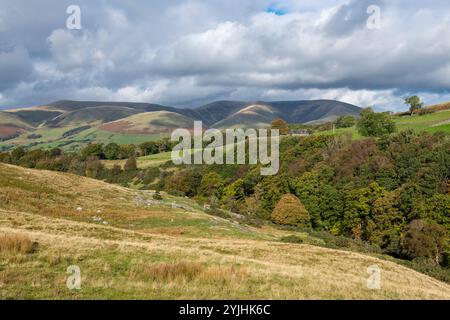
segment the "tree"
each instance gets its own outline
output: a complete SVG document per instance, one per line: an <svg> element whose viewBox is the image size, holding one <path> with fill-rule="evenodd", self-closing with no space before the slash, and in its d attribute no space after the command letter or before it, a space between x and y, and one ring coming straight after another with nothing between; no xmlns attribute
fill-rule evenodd
<svg viewBox="0 0 450 320"><path fill-rule="evenodd" d="M119 148L119 158L122 159L127 159L131 157L136 155L136 149L135 145L131 144L127 144L129 145L120 145Z"/></svg>
<svg viewBox="0 0 450 320"><path fill-rule="evenodd" d="M273 120L271 124L271 129L278 129L280 133L281 134L285 134L289 133L289 127L287 122L280 118Z"/></svg>
<svg viewBox="0 0 450 320"><path fill-rule="evenodd" d="M347 128L351 127L355 125L356 121L354 117L349 115L345 115L338 117L336 121L336 128Z"/></svg>
<svg viewBox="0 0 450 320"><path fill-rule="evenodd" d="M143 156L145 156L159 153L159 147L157 143L153 141L148 141L150 142L145 142L140 144L139 147Z"/></svg>
<svg viewBox="0 0 450 320"><path fill-rule="evenodd" d="M86 160L85 174L87 177L94 178L98 178L104 168L101 162L97 157L93 156L89 156Z"/></svg>
<svg viewBox="0 0 450 320"><path fill-rule="evenodd" d="M11 153L11 159L13 163L17 163L26 153L25 149L22 147L16 147Z"/></svg>
<svg viewBox="0 0 450 320"><path fill-rule="evenodd" d="M119 159L120 151L119 145L115 143L109 143L104 147L103 151L106 158L106 159L110 160L114 160Z"/></svg>
<svg viewBox="0 0 450 320"><path fill-rule="evenodd" d="M195 197L198 193L198 189L201 182L202 177L202 173L199 169L194 167L187 170L178 172L166 178L164 187L166 191L172 194L181 195L191 197Z"/></svg>
<svg viewBox="0 0 450 320"><path fill-rule="evenodd" d="M82 160L78 157L75 157L70 160L68 171L75 174L80 175L80 176L85 175L86 171L86 166L85 162L81 161Z"/></svg>
<svg viewBox="0 0 450 320"><path fill-rule="evenodd" d="M133 156L126 161L126 162L124 166L124 171L133 171L137 170L137 162L135 157Z"/></svg>
<svg viewBox="0 0 450 320"><path fill-rule="evenodd" d="M211 172L204 175L203 176L199 187L199 191L198 192L200 196L203 196L209 198L213 197L220 198L223 188L223 180L220 176L220 175L215 172Z"/></svg>
<svg viewBox="0 0 450 320"><path fill-rule="evenodd" d="M275 223L284 225L301 226L305 227L310 225L310 218L308 212L300 201L295 195L291 194L284 194L277 204L274 209L271 216L272 219Z"/></svg>
<svg viewBox="0 0 450 320"><path fill-rule="evenodd" d="M371 108L366 108L361 112L361 117L357 123L357 128L359 133L364 136L371 136L378 137L382 136L386 134L392 133L396 131L395 123L388 114L384 113L378 113L374 112Z"/></svg>
<svg viewBox="0 0 450 320"><path fill-rule="evenodd" d="M101 144L91 143L82 149L81 150L81 156L82 160L86 160L89 157L96 157L100 159L104 158L103 149L103 145Z"/></svg>
<svg viewBox="0 0 450 320"><path fill-rule="evenodd" d="M445 228L434 223L429 223L423 220L414 220L409 224L402 241L402 246L406 255L412 259L420 257L427 258L435 264L439 264L446 247L446 230Z"/></svg>
<svg viewBox="0 0 450 320"><path fill-rule="evenodd" d="M405 99L405 104L410 106L410 107L409 111L411 116L412 116L414 112L422 108L424 104L418 96L414 95Z"/></svg>
<svg viewBox="0 0 450 320"><path fill-rule="evenodd" d="M55 147L56 148L52 148L49 152L49 154L52 158L53 157L61 156L63 154L63 150L59 148Z"/></svg>

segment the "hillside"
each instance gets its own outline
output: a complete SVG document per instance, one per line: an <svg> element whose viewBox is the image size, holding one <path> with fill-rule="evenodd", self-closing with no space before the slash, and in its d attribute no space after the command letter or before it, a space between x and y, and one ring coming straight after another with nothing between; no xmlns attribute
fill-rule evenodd
<svg viewBox="0 0 450 320"><path fill-rule="evenodd" d="M93 125L97 125L112 121L130 116L140 112L140 111L132 108L119 106L101 106L97 107L89 107L66 112L54 118L43 123L44 126L57 128L73 126Z"/></svg>
<svg viewBox="0 0 450 320"><path fill-rule="evenodd" d="M186 128L190 129L193 128L193 119L189 118L178 113L166 111L156 111L150 112L140 113L114 121L106 123L100 126L100 129L111 132L137 134L148 134L169 133L178 128Z"/></svg>
<svg viewBox="0 0 450 320"><path fill-rule="evenodd" d="M266 102L262 101L258 102L235 102L229 101L217 102L200 107L196 110L201 110L200 115L206 114L205 120L210 121L208 125L219 128L230 127L237 127L266 126L270 125L271 121L277 118L281 118L290 123L306 123L312 121L331 121L341 115L351 115L358 116L361 110L359 107L349 104L332 100L312 100L310 101L280 101Z"/></svg>
<svg viewBox="0 0 450 320"><path fill-rule="evenodd" d="M257 104L253 104L241 109L227 117L223 120L216 122L213 126L218 129L235 128L260 128L269 127L272 121L280 116L277 110L268 105Z"/></svg>
<svg viewBox="0 0 450 320"><path fill-rule="evenodd" d="M0 111L0 141L9 137L13 137L20 134L32 129L32 127L15 114L13 113Z"/></svg>
<svg viewBox="0 0 450 320"><path fill-rule="evenodd" d="M398 116L394 115L393 119L396 125L398 131L409 129L420 132L424 131L430 133L441 132L450 133L450 110L444 110L422 115L415 114L411 116ZM350 133L354 139L359 139L363 138L357 131L355 127L339 129L322 131L316 134L323 135L330 135L337 134Z"/></svg>
<svg viewBox="0 0 450 320"><path fill-rule="evenodd" d="M279 242L280 237L293 233L266 227L258 229L206 214L190 200L163 195L162 203L151 202L151 191L136 191L69 174L41 171L0 164L0 261L0 298L35 298L68 299L99 298L224 299L450 299L450 286L390 261L372 256L302 244L290 244ZM382 271L382 290L368 290L366 284L368 266L378 265ZM82 274L81 290L67 290L67 267L71 265L79 266ZM3 244L8 239L15 239L24 245L15 250ZM295 233L300 237L307 237L303 234Z"/></svg>

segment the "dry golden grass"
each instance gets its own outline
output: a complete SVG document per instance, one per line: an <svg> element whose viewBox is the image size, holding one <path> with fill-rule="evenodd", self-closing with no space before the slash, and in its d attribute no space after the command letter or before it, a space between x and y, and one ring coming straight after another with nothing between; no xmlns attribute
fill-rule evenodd
<svg viewBox="0 0 450 320"><path fill-rule="evenodd" d="M2 282L17 285L16 295L28 297L31 293L45 297L44 286L57 283L64 290L65 268L71 264L80 264L85 277L83 290L79 293L84 298L105 298L100 289L111 291L123 298L201 298L315 299L450 299L450 286L434 279L394 263L366 255L311 246L252 240L210 239L188 239L172 236L154 235L148 240L141 233L102 226L91 226L87 223L69 221L24 214L29 224L13 228L1 227L1 232L11 232L18 229L41 244L37 259L46 263L33 273L32 269L10 266L0 273L0 296L9 297L7 288L2 292ZM372 265L378 265L382 271L382 290L367 290L367 267ZM10 220L23 214L0 212ZM32 288L26 286L30 280L39 282L39 286ZM47 229L29 230L29 226L38 226L47 225ZM103 238L105 229L109 231L108 239ZM117 270L112 273L103 270Z"/></svg>
<svg viewBox="0 0 450 320"><path fill-rule="evenodd" d="M7 178L16 179L14 183L0 179L0 196L11 200L9 204L0 204L0 234L15 235L40 243L38 250L19 259L16 252L2 250L0 262L0 298L103 299L125 298L188 299L440 299L450 299L449 285L390 261L367 255L312 246L283 243L275 241L284 232L266 227L259 230L248 228L241 230L234 225L216 217L210 217L199 211L191 212L168 209L168 225L160 226L164 219L164 210L160 208L141 208L132 203L135 191L76 176L44 171L38 171L0 165ZM79 265L82 273L82 289L74 292L65 287L67 276L66 270L69 265ZM377 265L381 270L381 290L367 289L367 267ZM98 207L102 209L102 216L113 223L104 226L89 219ZM156 224L152 226L139 228L125 227L132 221ZM20 183L20 177L28 177L38 191ZM194 229L200 230L196 236L187 237L178 231ZM14 191L34 199L13 197ZM219 231L223 229L230 232L223 237ZM74 209L79 205L84 207L80 213ZM55 207L61 210L57 217L53 211Z"/></svg>
<svg viewBox="0 0 450 320"><path fill-rule="evenodd" d="M21 253L25 254L32 253L34 250L35 245L28 237L22 234L8 233L0 233L0 253Z"/></svg>
<svg viewBox="0 0 450 320"><path fill-rule="evenodd" d="M167 282L177 280L183 280L190 281L197 277L203 270L204 268L201 264L193 262L179 262L175 263L162 263L154 265L133 267L130 272L132 278L142 277L152 281L162 281Z"/></svg>
<svg viewBox="0 0 450 320"><path fill-rule="evenodd" d="M183 282L198 280L201 282L221 283L243 279L247 274L244 268L233 266L215 266L209 267L197 262L187 261L180 261L182 262L166 263L161 263L150 265L137 265L132 267L130 271L130 278L135 279L144 279L148 281L161 282L165 283L182 281Z"/></svg>

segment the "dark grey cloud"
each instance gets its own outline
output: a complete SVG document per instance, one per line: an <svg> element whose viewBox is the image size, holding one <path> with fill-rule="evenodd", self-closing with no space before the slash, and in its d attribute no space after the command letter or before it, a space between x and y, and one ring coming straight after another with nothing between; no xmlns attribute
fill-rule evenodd
<svg viewBox="0 0 450 320"><path fill-rule="evenodd" d="M357 1L353 1L347 4L340 6L338 10L333 14L324 27L324 31L329 34L335 36L341 36L348 35L357 30L366 27L368 15L367 14L367 7L375 5L381 8L386 6L386 1L378 0L359 0Z"/></svg>
<svg viewBox="0 0 450 320"><path fill-rule="evenodd" d="M361 105L370 104L381 108L402 109L401 98L408 93L420 93L431 102L447 98L450 90L450 41L450 9L445 1L431 0L426 3L414 0L387 1L383 0L325 1L302 0L268 1L213 0L125 1L76 1L81 8L82 30L69 30L65 28L66 10L73 0L49 1L0 0L0 105L33 105L60 99L87 99L147 101L184 106L192 106L216 99L283 99L334 98ZM366 26L368 5L379 5L382 15L382 25L380 30L369 30ZM287 13L279 16L265 12L268 7L279 6Z"/></svg>
<svg viewBox="0 0 450 320"><path fill-rule="evenodd" d="M0 91L13 87L21 81L25 81L31 79L33 72L33 68L31 60L29 55L27 51L24 47L20 46L15 46L7 48L0 48Z"/></svg>

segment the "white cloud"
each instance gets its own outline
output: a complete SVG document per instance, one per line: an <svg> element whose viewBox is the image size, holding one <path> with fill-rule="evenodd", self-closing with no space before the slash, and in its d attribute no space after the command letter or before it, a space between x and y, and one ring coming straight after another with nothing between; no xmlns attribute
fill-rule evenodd
<svg viewBox="0 0 450 320"><path fill-rule="evenodd" d="M64 30L65 1L54 5L51 1L43 0L39 9L33 2L14 21L4 8L22 9L19 5L11 0L1 0L0 19L0 39L8 39L7 47L15 47L13 53L3 50L4 43L0 42L0 90L3 98L16 104L42 103L63 98L142 101L190 106L216 99L336 99L362 106L373 105L380 110L405 108L401 102L405 94L420 93L429 100L447 99L450 88L450 63L448 57L450 46L450 10L444 1L432 0L427 2L398 0L394 2L379 0L305 1L287 0L282 4L288 14L278 15L263 12L273 2L264 0L247 2L234 0L222 1L175 0L146 3L112 1L103 3L80 0L83 30ZM382 13L382 30L370 30L366 28L366 8L369 3L381 5ZM42 10L43 15L33 20L36 10Z"/></svg>

